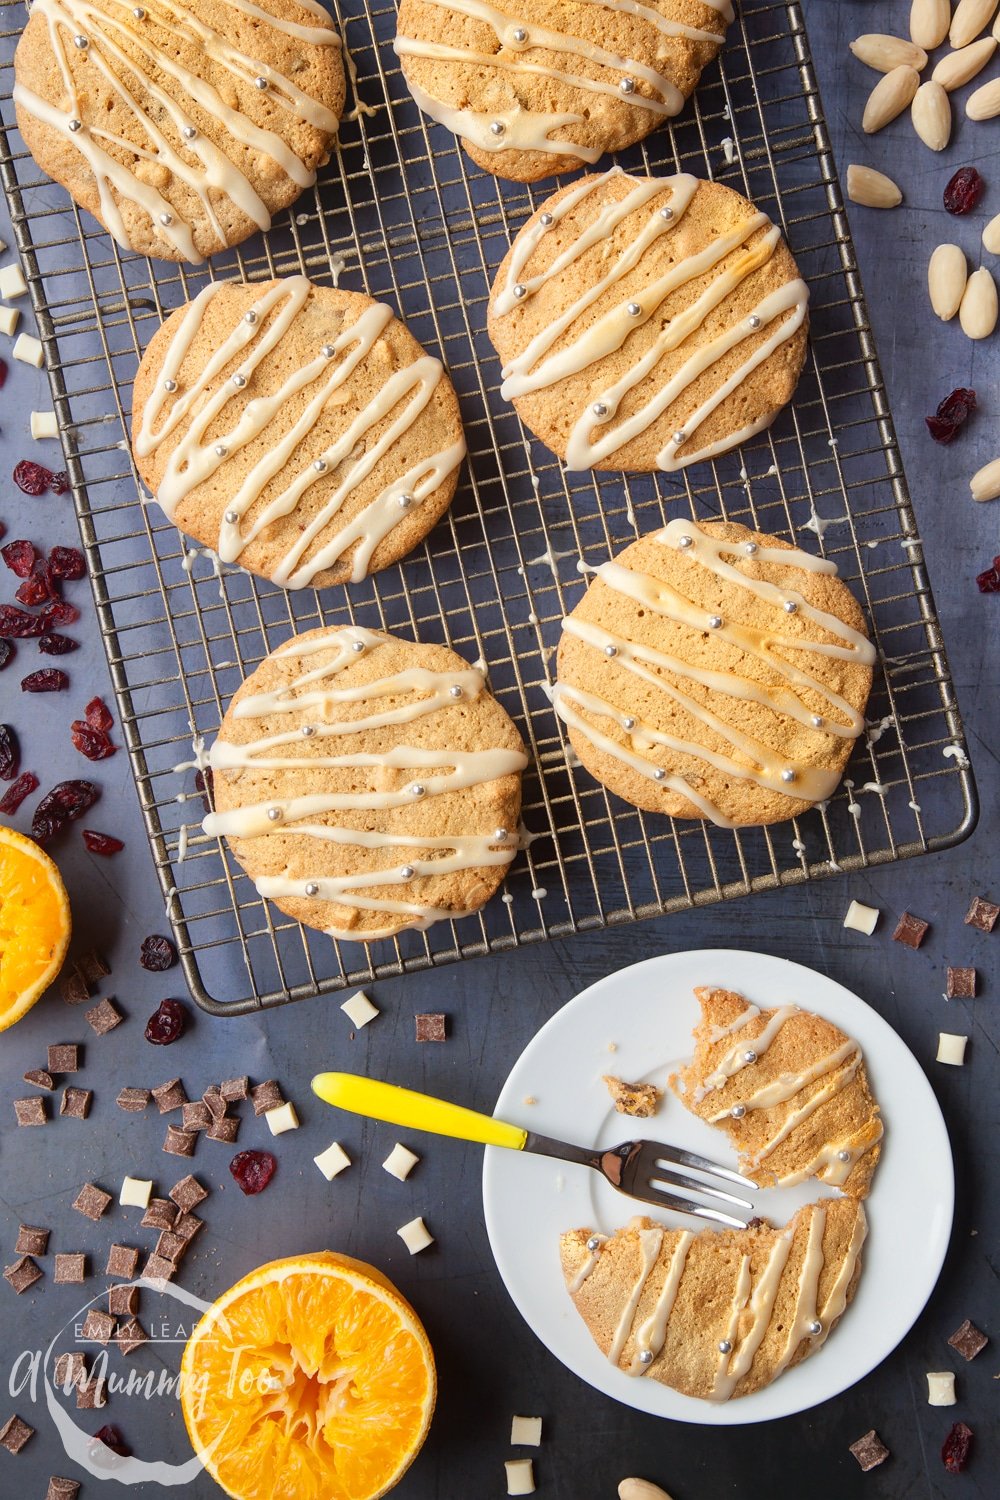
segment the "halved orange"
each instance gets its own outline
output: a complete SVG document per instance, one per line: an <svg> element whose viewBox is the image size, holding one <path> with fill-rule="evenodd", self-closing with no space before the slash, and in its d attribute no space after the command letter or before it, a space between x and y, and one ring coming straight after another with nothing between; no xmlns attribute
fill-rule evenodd
<svg viewBox="0 0 1000 1500"><path fill-rule="evenodd" d="M209 1473L235 1500L376 1500L394 1486L419 1451L429 1427L437 1392L432 1350L419 1319L404 1298L380 1272L366 1263L328 1251L271 1261L238 1282L214 1303L191 1334L181 1362L181 1402L189 1437Z"/></svg>
<svg viewBox="0 0 1000 1500"><path fill-rule="evenodd" d="M62 965L70 939L71 919L68 895L56 864L35 842L0 823L0 1031L7 1028L23 1016L54 981Z"/></svg>

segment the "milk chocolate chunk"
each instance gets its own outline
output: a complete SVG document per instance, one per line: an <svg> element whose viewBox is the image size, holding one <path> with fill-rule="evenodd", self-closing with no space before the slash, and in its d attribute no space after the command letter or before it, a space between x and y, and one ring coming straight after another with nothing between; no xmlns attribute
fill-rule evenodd
<svg viewBox="0 0 1000 1500"><path fill-rule="evenodd" d="M15 1292L19 1295L23 1293L43 1276L43 1272L30 1256L24 1255L17 1261L4 1269L3 1275Z"/></svg>
<svg viewBox="0 0 1000 1500"><path fill-rule="evenodd" d="M196 1133L184 1130L170 1123L168 1126L162 1149L165 1153L188 1157L193 1155L197 1140Z"/></svg>
<svg viewBox="0 0 1000 1500"><path fill-rule="evenodd" d="M281 1089L276 1080L271 1079L258 1084L252 1089L251 1094L255 1117L265 1114L268 1110L279 1106L285 1102Z"/></svg>
<svg viewBox="0 0 1000 1500"><path fill-rule="evenodd" d="M208 1197L208 1192L193 1175L189 1174L180 1180L170 1191L169 1196L183 1213L187 1213Z"/></svg>
<svg viewBox="0 0 1000 1500"><path fill-rule="evenodd" d="M212 1122L213 1116L205 1102L200 1100L185 1103L182 1107L182 1129L194 1132L208 1129Z"/></svg>
<svg viewBox="0 0 1000 1500"><path fill-rule="evenodd" d="M117 1027L124 1019L123 1015L110 999L105 998L84 1014L84 1018L98 1036L104 1035Z"/></svg>
<svg viewBox="0 0 1000 1500"><path fill-rule="evenodd" d="M86 1277L86 1255L82 1253L56 1253L55 1260L54 1279L55 1283L82 1284Z"/></svg>
<svg viewBox="0 0 1000 1500"><path fill-rule="evenodd" d="M92 1306L88 1311L83 1323L81 1337L85 1340L92 1340L106 1346L114 1334L116 1326L116 1320L101 1309Z"/></svg>
<svg viewBox="0 0 1000 1500"><path fill-rule="evenodd" d="M128 1318L133 1316L137 1313L139 1304L139 1288L128 1284L116 1284L108 1288L108 1313L115 1318Z"/></svg>
<svg viewBox="0 0 1000 1500"><path fill-rule="evenodd" d="M153 1251L147 1258L143 1270L143 1276L153 1280L171 1280L176 1273L177 1268L175 1263Z"/></svg>
<svg viewBox="0 0 1000 1500"><path fill-rule="evenodd" d="M965 1321L948 1340L948 1344L959 1352L966 1361L970 1361L979 1354L989 1341L986 1335L969 1320Z"/></svg>
<svg viewBox="0 0 1000 1500"><path fill-rule="evenodd" d="M51 1230L45 1227L20 1224L15 1247L16 1253L34 1256L46 1254Z"/></svg>
<svg viewBox="0 0 1000 1500"><path fill-rule="evenodd" d="M443 1013L417 1013L415 1017L415 1039L418 1043L429 1042L444 1042L446 1038L447 1018Z"/></svg>
<svg viewBox="0 0 1000 1500"><path fill-rule="evenodd" d="M35 1430L15 1414L10 1417L0 1430L0 1444L12 1455L17 1455L34 1434Z"/></svg>
<svg viewBox="0 0 1000 1500"><path fill-rule="evenodd" d="M867 1472L883 1463L890 1455L890 1450L882 1443L874 1428L854 1443L850 1445L849 1450L856 1459L862 1471Z"/></svg>
<svg viewBox="0 0 1000 1500"><path fill-rule="evenodd" d="M178 1218L173 1227L173 1233L187 1242L193 1239L200 1229L204 1227L204 1221L192 1213L182 1213Z"/></svg>
<svg viewBox="0 0 1000 1500"><path fill-rule="evenodd" d="M127 1112L142 1112L150 1102L151 1094L148 1089L127 1087L120 1090L116 1101L119 1108Z"/></svg>
<svg viewBox="0 0 1000 1500"><path fill-rule="evenodd" d="M1000 915L1000 906L978 896L973 899L965 919L965 923L987 933L992 932Z"/></svg>
<svg viewBox="0 0 1000 1500"><path fill-rule="evenodd" d="M92 1091L68 1086L63 1093L59 1111L60 1115L81 1120L87 1118L93 1097Z"/></svg>
<svg viewBox="0 0 1000 1500"><path fill-rule="evenodd" d="M226 1115L214 1120L206 1132L206 1138L232 1145L236 1140L239 1132L241 1122L238 1117Z"/></svg>
<svg viewBox="0 0 1000 1500"><path fill-rule="evenodd" d="M929 923L918 917L908 912L904 912L900 917L892 936L894 940L915 949L920 946L929 929Z"/></svg>
<svg viewBox="0 0 1000 1500"><path fill-rule="evenodd" d="M158 1230L171 1229L178 1215L178 1207L168 1199L158 1198L153 1198L149 1203L141 1221L141 1227L152 1228Z"/></svg>
<svg viewBox="0 0 1000 1500"><path fill-rule="evenodd" d="M156 1103L159 1113L163 1114L182 1108L187 1101L187 1096L182 1084L180 1078L174 1078L151 1090L152 1096Z"/></svg>
<svg viewBox="0 0 1000 1500"><path fill-rule="evenodd" d="M973 967L952 967L948 966L947 973L946 994L948 999L959 998L975 998L977 990L977 970Z"/></svg>
<svg viewBox="0 0 1000 1500"><path fill-rule="evenodd" d="M29 1127L46 1125L48 1118L45 1099L39 1095L26 1099L18 1099L13 1101L18 1127Z"/></svg>
<svg viewBox="0 0 1000 1500"><path fill-rule="evenodd" d="M228 1103L239 1102L247 1099L249 1095L249 1077L244 1076L223 1081L220 1087L221 1098Z"/></svg>
<svg viewBox="0 0 1000 1500"><path fill-rule="evenodd" d="M72 1207L94 1221L100 1219L112 1202L112 1196L93 1184L87 1183L81 1189L73 1203Z"/></svg>
<svg viewBox="0 0 1000 1500"><path fill-rule="evenodd" d="M68 1351L58 1355L54 1363L54 1382L66 1395L86 1379L87 1370L85 1354L80 1351Z"/></svg>
<svg viewBox="0 0 1000 1500"><path fill-rule="evenodd" d="M79 1481L59 1476L50 1476L44 1500L76 1500L81 1487Z"/></svg>
<svg viewBox="0 0 1000 1500"><path fill-rule="evenodd" d="M50 1092L54 1090L55 1086L51 1073L42 1069L33 1069L24 1073L23 1078L25 1082Z"/></svg>
<svg viewBox="0 0 1000 1500"><path fill-rule="evenodd" d="M131 1317L119 1327L116 1337L118 1347L123 1356L128 1356L148 1340L148 1335L137 1318Z"/></svg>
<svg viewBox="0 0 1000 1500"><path fill-rule="evenodd" d="M47 1047L47 1072L61 1074L77 1071L80 1066L80 1047L76 1044L52 1044Z"/></svg>
<svg viewBox="0 0 1000 1500"><path fill-rule="evenodd" d="M64 973L61 982L61 989L64 1001L69 1004L77 1005L86 1001L90 998L90 988L86 978L79 966L74 966Z"/></svg>
<svg viewBox="0 0 1000 1500"><path fill-rule="evenodd" d="M106 1275L127 1278L132 1278L135 1274L140 1253L138 1249L122 1244L116 1243L111 1246L108 1255L105 1272Z"/></svg>
<svg viewBox="0 0 1000 1500"><path fill-rule="evenodd" d="M88 984L95 985L102 979L111 973L111 969L102 956L92 951L77 959L77 967Z"/></svg>

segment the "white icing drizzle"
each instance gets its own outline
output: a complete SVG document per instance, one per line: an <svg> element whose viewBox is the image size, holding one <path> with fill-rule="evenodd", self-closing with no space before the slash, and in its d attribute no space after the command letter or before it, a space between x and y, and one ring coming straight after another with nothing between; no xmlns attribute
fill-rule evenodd
<svg viewBox="0 0 1000 1500"><path fill-rule="evenodd" d="M841 1087L853 1077L861 1060L861 1053L853 1039L847 1039L843 1044L799 1073L783 1073L775 1080L762 1086L749 1096L740 1099L740 1103L747 1110L772 1108L791 1099L809 1084L831 1073L850 1057L852 1064L850 1070L844 1069L845 1075ZM728 1108L708 1117L710 1123L716 1123L730 1114Z"/></svg>
<svg viewBox="0 0 1000 1500"><path fill-rule="evenodd" d="M835 1186L842 1186L850 1176L856 1162L876 1145L883 1138L884 1126L880 1117L874 1117L857 1135L823 1145L813 1159L798 1170L784 1175L780 1180L781 1186L794 1185L814 1175L823 1181Z"/></svg>
<svg viewBox="0 0 1000 1500"><path fill-rule="evenodd" d="M365 934L366 939L393 934L402 926L423 929L435 921L465 915L392 894L416 879L480 867L510 864L517 849L517 830L435 837L410 832L392 833L344 827L318 820L338 811L411 807L416 799L479 786L524 769L528 759L523 752L498 748L486 750L426 749L397 744L380 753L350 753L291 759L272 752L302 737L301 721L297 731L265 735L240 746L217 739L208 758L214 772L279 769L307 764L312 768L372 768L371 785L362 791L268 798L264 801L208 814L201 825L207 836L246 839L282 834L376 850L406 849L405 863L343 876L261 876L254 884L263 897L333 902L365 912L387 912L407 919ZM234 716L268 721L284 713L321 716L325 703L377 703L380 698L412 693L408 702L340 724L305 721L317 741L411 721L442 710L453 699L450 689L458 687L465 702L484 690L484 676L473 669L438 673L415 668L381 677L358 687L337 688L335 679L362 653L369 655L387 643L383 637L358 627L342 627L302 643L293 640L275 655L304 661L319 652L336 649L331 661L295 676L288 687L252 695L238 705ZM384 789L392 771L414 772L415 779L390 790ZM359 934L327 927L330 935L351 939ZM371 895L372 888L386 890L386 895Z"/></svg>
<svg viewBox="0 0 1000 1500"><path fill-rule="evenodd" d="M220 523L218 552L224 563L238 562L248 544L272 523L294 512L317 483L331 491L272 571L273 580L290 589L305 587L353 548L351 582L363 580L377 546L420 502L433 495L466 456L465 438L407 468L354 517L338 525L338 517L354 492L393 448L401 464L408 433L430 402L444 371L440 361L426 354L381 380L376 392L339 438L308 460L299 454L310 433L342 399L340 393L395 316L387 305L374 303L321 350L294 367L275 391L252 397L224 433L217 432L231 402L241 397L261 362L287 338L312 289L306 276L292 276L276 282L259 296L213 353L191 384L180 390L180 370L211 305L225 284L211 282L188 306L169 345L157 382L146 403L134 442L138 456L149 456L189 418L189 427L170 454L157 491L157 501L172 521L184 499L248 445L267 434L268 446L227 501ZM308 391L307 405L283 433L280 420L288 401ZM274 482L281 486L245 527L242 521ZM241 386L220 375L238 357ZM375 442L367 435L392 413L392 420Z"/></svg>
<svg viewBox="0 0 1000 1500"><path fill-rule="evenodd" d="M594 1248L588 1251L588 1259L584 1261L574 1278L570 1281L568 1289L571 1294L577 1293L595 1269L600 1259L601 1248L606 1241L606 1236L595 1233L590 1237L596 1241Z"/></svg>
<svg viewBox="0 0 1000 1500"><path fill-rule="evenodd" d="M784 1347L776 1363L772 1378L777 1378L787 1367L803 1339L817 1337L809 1333L810 1328L817 1320L818 1283L824 1265L823 1240L826 1223L826 1208L821 1203L812 1207L803 1263L800 1269L794 1314L790 1321Z"/></svg>
<svg viewBox="0 0 1000 1500"><path fill-rule="evenodd" d="M787 1230L774 1241L764 1270L753 1289L749 1304L752 1321L749 1329L737 1347L738 1316L729 1340L734 1346L731 1354L723 1356L716 1374L711 1399L720 1401L729 1399L738 1383L750 1369L769 1326L780 1282L789 1257L794 1237L793 1231ZM740 1307L747 1305L745 1296Z"/></svg>
<svg viewBox="0 0 1000 1500"><path fill-rule="evenodd" d="M757 703L807 729L811 737L857 738L865 728L864 716L807 670L780 657L775 649L873 664L876 655L869 639L836 617L809 604L798 590L748 576L725 560L725 554L739 554L740 545L711 538L693 522L677 518L651 539L682 551L688 559L782 611L791 603L797 619L813 623L835 638L831 641L760 630L715 617L714 633L782 678L789 687L768 687L731 672L710 671L576 617L563 619L563 630L607 656L720 736L743 758L738 760L635 719L626 727L621 710L599 695L557 680L550 694L556 713L600 749L693 803L712 822L727 829L735 825L682 775L668 774L649 752L657 746L686 754L732 776L793 799L821 802L832 796L841 774L779 756L772 747L740 731L715 712L666 680L658 668L737 701ZM705 612L668 583L611 560L591 570L607 587L665 618L703 634L709 619ZM810 572L836 574L835 565L797 550L757 546L755 561L780 564ZM613 722L630 736L627 745L598 729L578 709ZM800 695L803 688L821 697L830 710L824 717L813 714Z"/></svg>
<svg viewBox="0 0 1000 1500"><path fill-rule="evenodd" d="M687 173L665 178L628 178L616 167L585 181L552 206L520 235L494 304L496 316L504 316L561 275L591 247L606 240L631 215L656 199L657 204L603 276L587 287L504 367L501 394L510 400L556 384L625 348L632 334L651 322L664 324L651 343L610 388L597 392L575 421L567 443L565 463L570 470L594 468L655 423L703 375L743 342L757 339L753 352L693 411L678 419L676 432L656 456L659 469L670 472L736 446L769 425L775 414L771 411L733 436L699 448L690 447L697 430L729 395L804 324L809 290L798 277L775 289L708 341L692 345L688 358L645 404L617 423L614 416L627 395L650 376L662 359L697 334L707 319L747 278L768 262L781 242L780 231L759 211L736 228L713 239L701 252L683 257L633 298L623 291L617 304L594 320L589 310L639 265L646 252L660 237L676 231L701 184ZM593 194L619 175L631 186L619 201L606 203L545 271L525 275L538 240ZM664 302L679 288L712 271L723 262L728 262L689 308L664 322L659 311ZM553 346L581 322L581 331L554 354Z"/></svg>
<svg viewBox="0 0 1000 1500"><path fill-rule="evenodd" d="M848 1291L862 1248L867 1236L867 1220L863 1208L859 1203L851 1240L820 1313L823 1326L818 1342L822 1343L828 1337L833 1325L843 1314L846 1308Z"/></svg>
<svg viewBox="0 0 1000 1500"><path fill-rule="evenodd" d="M635 1335L635 1354L628 1370L629 1375L636 1376L647 1371L664 1346L667 1327L676 1299L680 1283L685 1267L689 1248L695 1236L691 1231L683 1231L679 1235L674 1247L666 1275L655 1305L650 1315L639 1327ZM652 1353L653 1359L643 1363L639 1357L642 1352Z"/></svg>
<svg viewBox="0 0 1000 1500"><path fill-rule="evenodd" d="M777 1008L758 1035L736 1043L725 1053L712 1073L705 1078L705 1093L721 1089L729 1079L746 1067L751 1065L766 1052L787 1020L792 1016L799 1013L799 1007L791 1005ZM753 1052L753 1056L748 1058L747 1052Z"/></svg>
<svg viewBox="0 0 1000 1500"><path fill-rule="evenodd" d="M608 1352L608 1360L617 1366L630 1333L633 1321L647 1281L659 1255L663 1240L663 1231L658 1228L638 1230L640 1265L638 1278L625 1304Z"/></svg>
<svg viewBox="0 0 1000 1500"><path fill-rule="evenodd" d="M431 3L493 29L498 49L485 51L397 33L393 46L398 57L456 64L474 71L543 79L568 86L575 92L613 98L660 118L675 116L683 107L686 97L664 73L629 56L620 55L584 37L529 19L521 22L516 15L484 0L427 0ZM600 147L588 147L576 141L552 139L555 131L584 123L585 113L530 110L519 105L510 110L480 111L442 101L408 76L407 83L413 98L423 112L461 138L490 153L511 150L569 156L592 163L602 154ZM589 8L622 13L646 24L666 38L721 45L722 35L670 18L635 0L581 0L581 19ZM599 76L553 66L552 56L587 62ZM729 23L734 18L729 0L701 0ZM549 18L562 27L570 24L568 15L556 13ZM662 43L656 47L657 56L667 53Z"/></svg>
<svg viewBox="0 0 1000 1500"><path fill-rule="evenodd" d="M32 14L44 17L62 87L59 104L50 103L18 81L12 93L17 106L57 131L82 154L97 184L103 220L114 239L125 249L132 249L118 200L131 201L148 215L155 233L185 260L199 264L204 258L196 248L191 226L151 180L144 180L114 152L150 165L149 178L166 172L195 195L222 248L227 239L215 208L220 193L261 229L270 228L271 216L248 175L196 127L197 112L209 114L236 141L273 160L300 189L312 185L317 178L276 131L255 125L245 113L225 102L216 88L177 60L177 50L194 44L242 86L263 77L271 100L294 121L302 120L316 130L336 134L338 117L277 70L247 54L205 21L190 0L149 0L140 19L128 4L105 0L33 0ZM86 51L87 68L97 72L116 104L136 116L148 144L137 144L120 137L87 114L88 93L68 61L78 51ZM231 6L255 22L312 46L342 45L326 11L312 0L297 1L322 24L310 26L273 14L249 0L230 0ZM74 38L86 38L86 48L77 50ZM140 62L131 58L125 44L140 54ZM177 40L175 45L162 41L162 32ZM180 97L172 97L170 82L177 86Z"/></svg>
<svg viewBox="0 0 1000 1500"><path fill-rule="evenodd" d="M862 1059L860 1050L856 1050L848 1064L837 1072L822 1087L818 1089L797 1109L789 1113L778 1131L759 1148L748 1165L749 1170L754 1170L781 1145L795 1129L850 1083L855 1076ZM779 1175L777 1179L779 1183L784 1179Z"/></svg>
<svg viewBox="0 0 1000 1500"><path fill-rule="evenodd" d="M760 1015L760 1008L756 1005L751 1003L728 1024L713 1027L708 1038L710 1044L715 1045L726 1037L743 1028L752 1020Z"/></svg>
<svg viewBox="0 0 1000 1500"><path fill-rule="evenodd" d="M751 1257L745 1254L741 1258L725 1332L719 1345L715 1377L709 1399L717 1400L724 1399L723 1391L732 1351L736 1341L740 1318L750 1298L752 1288Z"/></svg>

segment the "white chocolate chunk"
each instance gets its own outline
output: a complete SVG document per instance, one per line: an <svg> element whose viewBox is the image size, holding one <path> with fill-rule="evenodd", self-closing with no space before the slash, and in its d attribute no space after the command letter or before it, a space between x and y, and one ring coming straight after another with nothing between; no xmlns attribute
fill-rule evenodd
<svg viewBox="0 0 1000 1500"><path fill-rule="evenodd" d="M537 1447L541 1445L542 1417L525 1417L516 1415L512 1417L510 1443L514 1446L533 1446Z"/></svg>
<svg viewBox="0 0 1000 1500"><path fill-rule="evenodd" d="M0 269L0 297L6 300L12 300L26 294L28 289L20 264L14 263Z"/></svg>
<svg viewBox="0 0 1000 1500"><path fill-rule="evenodd" d="M53 411L32 411L30 415L30 432L33 440L50 439L58 438L58 427L56 415Z"/></svg>
<svg viewBox="0 0 1000 1500"><path fill-rule="evenodd" d="M330 1181L351 1164L351 1160L338 1141L334 1141L328 1148L314 1158L314 1162L326 1179Z"/></svg>
<svg viewBox="0 0 1000 1500"><path fill-rule="evenodd" d="M956 1404L955 1381L955 1374L949 1370L942 1372L927 1372L926 1377L928 1385L928 1404L932 1406L950 1406Z"/></svg>
<svg viewBox="0 0 1000 1500"><path fill-rule="evenodd" d="M6 305L0 305L0 333L11 337L15 332L21 317L20 310Z"/></svg>
<svg viewBox="0 0 1000 1500"><path fill-rule="evenodd" d="M532 1460L527 1459L506 1460L505 1466L508 1496L522 1496L534 1493L535 1489Z"/></svg>
<svg viewBox="0 0 1000 1500"><path fill-rule="evenodd" d="M41 368L44 360L44 353L42 343L34 336L24 333L20 333L15 341L12 352L14 358L20 361L31 365L36 368Z"/></svg>
<svg viewBox="0 0 1000 1500"><path fill-rule="evenodd" d="M153 1185L151 1180L142 1180L126 1176L123 1180L119 1196L119 1204L123 1206L131 1206L146 1209L150 1201Z"/></svg>
<svg viewBox="0 0 1000 1500"><path fill-rule="evenodd" d="M341 1009L357 1029L362 1028L375 1018L380 1012L364 992L359 991L340 1006Z"/></svg>
<svg viewBox="0 0 1000 1500"><path fill-rule="evenodd" d="M265 1118L273 1135L278 1135L299 1127L299 1120L293 1104L290 1102L286 1102L265 1112Z"/></svg>
<svg viewBox="0 0 1000 1500"><path fill-rule="evenodd" d="M872 935L877 924L880 914L879 910L868 906L853 899L844 918L843 928L858 931L867 935Z"/></svg>
<svg viewBox="0 0 1000 1500"><path fill-rule="evenodd" d="M398 1229L397 1233L403 1241L411 1255L415 1255L434 1243L434 1238L428 1230L422 1218L418 1216Z"/></svg>
<svg viewBox="0 0 1000 1500"><path fill-rule="evenodd" d="M968 1036L940 1032L936 1061L954 1066L964 1066L965 1054L968 1041Z"/></svg>
<svg viewBox="0 0 1000 1500"><path fill-rule="evenodd" d="M405 1181L410 1172L421 1158L400 1143L396 1143L391 1153L383 1163L383 1169L391 1175L401 1181Z"/></svg>

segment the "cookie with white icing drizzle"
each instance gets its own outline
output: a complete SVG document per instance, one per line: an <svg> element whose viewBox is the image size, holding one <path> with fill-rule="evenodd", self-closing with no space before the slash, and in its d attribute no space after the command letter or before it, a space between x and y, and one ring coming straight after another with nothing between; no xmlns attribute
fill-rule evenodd
<svg viewBox="0 0 1000 1500"><path fill-rule="evenodd" d="M135 6L120 0L33 0L27 25L16 50L14 99L18 126L37 165L101 222L122 248L166 260L197 262L270 226L271 218L316 181L317 169L328 161L346 96L341 39L327 10L316 0L149 0Z"/></svg>
<svg viewBox="0 0 1000 1500"><path fill-rule="evenodd" d="M495 277L488 309L489 334L502 361L503 393L527 427L573 470L675 471L691 463L716 457L764 430L791 398L804 363L808 328L808 290L777 227L749 201L729 187L683 174L667 177L629 176L617 167L566 186L546 200L519 232Z"/></svg>
<svg viewBox="0 0 1000 1500"><path fill-rule="evenodd" d="M704 67L716 57L734 14L729 0L507 0L401 0L395 45L407 86L421 110L455 134L476 164L499 177L528 182L577 168L642 139L665 120L678 114L697 84Z"/></svg>
<svg viewBox="0 0 1000 1500"><path fill-rule="evenodd" d="M566 1232L560 1240L561 1265L569 1294L602 1353L627 1375L654 1379L687 1395L717 1402L759 1391L798 1363L821 1350L852 1299L858 1283L867 1224L862 1205L853 1198L839 1198L805 1206L781 1229L758 1221L744 1230L698 1232L666 1228L643 1216L607 1237L585 1228Z"/></svg>
<svg viewBox="0 0 1000 1500"><path fill-rule="evenodd" d="M676 519L595 569L587 592L564 622L551 698L580 762L601 782L629 802L648 811L706 819L724 828L768 824L795 816L833 795L863 724L875 656L860 607L831 562L737 524Z"/></svg>
<svg viewBox="0 0 1000 1500"><path fill-rule="evenodd" d="M696 1045L693 1060L670 1078L670 1086L684 1105L706 1122L724 1131L740 1154L739 1170L759 1187L790 1185L814 1177L856 1198L866 1197L880 1154L884 1127L858 1043L824 1018L793 1005L764 1010L733 991L705 987L694 990L703 1014L694 1034Z"/></svg>
<svg viewBox="0 0 1000 1500"><path fill-rule="evenodd" d="M298 276L260 284L211 283L189 304L172 314L153 337L137 373L133 402L133 449L140 474L172 522L223 558L291 589L357 581L405 556L427 535L451 502L466 449L457 397L440 361L425 352L388 306L357 293L315 285Z"/></svg>
<svg viewBox="0 0 1000 1500"><path fill-rule="evenodd" d="M522 775L527 759L518 730L485 686L484 675L443 646L417 644L389 635L353 626L317 629L293 638L268 656L235 694L210 753L215 809L204 821L205 833L223 837L261 895L298 921L341 939L368 942L474 912L496 891L517 851Z"/></svg>

